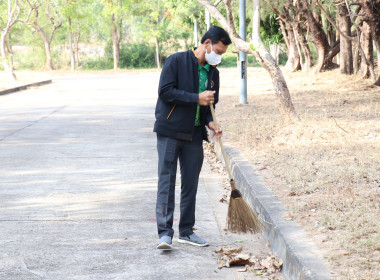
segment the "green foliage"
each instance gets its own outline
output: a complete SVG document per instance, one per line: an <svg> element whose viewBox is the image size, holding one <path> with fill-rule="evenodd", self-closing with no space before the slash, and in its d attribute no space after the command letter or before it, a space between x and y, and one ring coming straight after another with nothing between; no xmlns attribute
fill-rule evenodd
<svg viewBox="0 0 380 280"><path fill-rule="evenodd" d="M237 54L236 54L228 52L222 56L222 61L218 66L218 68L236 68L237 66ZM253 56L254 55L248 55L248 66L249 66L259 67L260 66L256 61Z"/></svg>
<svg viewBox="0 0 380 280"><path fill-rule="evenodd" d="M260 36L267 47L272 44L279 44L284 43L284 39L281 30L280 26L277 20L276 19L277 15L272 13L260 21Z"/></svg>
<svg viewBox="0 0 380 280"><path fill-rule="evenodd" d="M140 68L152 68L156 66L155 61L155 47L142 43L130 43L121 45L120 52L119 67L123 69ZM113 69L112 50L112 45L110 41L106 48L106 53L104 58L99 58L93 59L86 61L82 68L88 70L98 70Z"/></svg>
<svg viewBox="0 0 380 280"><path fill-rule="evenodd" d="M120 50L120 59L119 64L121 68L151 68L155 67L155 48L146 44L138 43L132 43L128 44L124 44Z"/></svg>
<svg viewBox="0 0 380 280"><path fill-rule="evenodd" d="M82 69L87 70L102 70L113 69L113 63L112 59L98 58L90 60L89 60L84 63L82 67Z"/></svg>

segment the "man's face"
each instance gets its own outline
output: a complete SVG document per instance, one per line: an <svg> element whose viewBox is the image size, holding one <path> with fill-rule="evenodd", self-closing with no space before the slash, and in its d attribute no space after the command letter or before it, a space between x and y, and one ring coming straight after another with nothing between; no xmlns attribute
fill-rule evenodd
<svg viewBox="0 0 380 280"><path fill-rule="evenodd" d="M221 55L222 55L227 51L228 45L224 45L221 41L217 41L219 42L212 44L212 49L216 54ZM211 43L212 43L210 39L206 39L204 43L208 54L209 53L211 52Z"/></svg>

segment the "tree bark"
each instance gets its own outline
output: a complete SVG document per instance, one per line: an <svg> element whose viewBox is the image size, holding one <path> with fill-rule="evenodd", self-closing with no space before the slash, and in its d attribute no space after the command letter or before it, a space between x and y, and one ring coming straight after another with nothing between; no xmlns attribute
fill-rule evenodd
<svg viewBox="0 0 380 280"><path fill-rule="evenodd" d="M299 44L300 42L301 49L304 55L305 60L303 65L302 68L303 71L307 71L311 69L312 65L312 56L311 51L308 44L306 37L297 29L299 28L296 28L294 29L298 38Z"/></svg>
<svg viewBox="0 0 380 280"><path fill-rule="evenodd" d="M69 45L70 49L71 65L71 71L74 71L75 69L75 57L73 47L73 36L72 31L71 18L69 17L68 16L69 33Z"/></svg>
<svg viewBox="0 0 380 280"><path fill-rule="evenodd" d="M341 36L340 41L340 74L346 74L351 75L353 72L353 64L352 45L352 41L348 40L343 36ZM351 22L346 5L340 5L338 9L339 15L339 24L340 30L348 36L351 36Z"/></svg>
<svg viewBox="0 0 380 280"><path fill-rule="evenodd" d="M6 45L6 37L8 34L10 28L7 28L1 31L0 42L0 49L1 57L3 61L3 64L4 70L7 74L12 80L16 80L17 78L13 70L13 68L9 63L9 58L7 54Z"/></svg>
<svg viewBox="0 0 380 280"><path fill-rule="evenodd" d="M79 69L79 63L80 59L79 58L79 46L80 36L81 34L79 29L78 34L76 37L76 39L74 38L75 53L76 59L76 68Z"/></svg>
<svg viewBox="0 0 380 280"><path fill-rule="evenodd" d="M113 15L112 13L112 30L113 48L113 54L114 66L114 70L117 70L118 68L119 59L120 53L119 42L117 26L117 25L114 13Z"/></svg>
<svg viewBox="0 0 380 280"><path fill-rule="evenodd" d="M50 43L45 33L38 24L36 25L35 25L37 30L44 44L44 47L46 59L46 69L50 71L54 70L53 69L53 67L51 53Z"/></svg>
<svg viewBox="0 0 380 280"><path fill-rule="evenodd" d="M373 63L374 58L373 49L373 45L372 38L369 25L365 22L364 21L361 30L362 31L361 36L361 40L360 40L363 51L367 59ZM360 63L360 72L363 76L365 78L369 78L370 76L370 70L364 59L362 59Z"/></svg>
<svg viewBox="0 0 380 280"><path fill-rule="evenodd" d="M308 22L309 27L312 35L312 39L317 49L318 53L318 62L315 71L317 73L327 69L332 66L332 61L333 57L328 56L330 49L330 45L329 45L327 36L322 27L321 23L314 17L313 13L310 8L308 2L304 0L299 1L300 12L304 15Z"/></svg>
<svg viewBox="0 0 380 280"><path fill-rule="evenodd" d="M289 49L289 43L290 45L288 38L287 29L286 31L285 24L286 24L285 21L284 22L281 18L279 21L281 30L286 44L287 49Z"/></svg>
<svg viewBox="0 0 380 280"><path fill-rule="evenodd" d="M367 22L370 27L371 35L374 42L376 46L376 48L378 52L378 76L374 84L375 85L380 86L380 54L379 56L380 48L380 19L379 15L380 7L380 1L378 0L374 1L366 0L360 0L359 3L360 6L365 15L363 19L363 20Z"/></svg>
<svg viewBox="0 0 380 280"><path fill-rule="evenodd" d="M46 69L50 71L53 70L53 66L51 54L51 43L56 30L62 26L62 20L58 14L56 10L55 9L55 13L57 17L55 19L51 14L50 8L50 4L47 5L46 13L52 27L52 30L49 36L45 32L39 24L38 22L39 16L39 9L43 3L41 2L37 5L32 4L28 1L27 1L30 6L31 11L35 10L34 11L35 16L32 24L33 28L37 31L41 38L44 44L44 48L46 57ZM58 17L58 22L57 24L57 19Z"/></svg>
<svg viewBox="0 0 380 280"><path fill-rule="evenodd" d="M287 62L285 66L285 69L291 72L294 72L301 69L300 56L297 46L296 39L294 35L293 28L291 25L286 24L288 28L287 29L288 39L289 43L288 54L288 58Z"/></svg>
<svg viewBox="0 0 380 280"><path fill-rule="evenodd" d="M267 70L271 77L275 89L275 93L278 104L279 111L285 122L290 121L295 121L299 120L294 108L286 82L281 70L267 50L261 40L257 30L254 30L253 46L254 50L250 47L250 43L245 41L238 35L234 26L230 0L225 0L225 4L227 11L227 20L209 0L198 0L198 2L207 8L212 16L216 19L229 34L236 47L241 51L255 56L257 61L263 68ZM259 6L255 10L257 14L259 11ZM259 16L255 16L255 20L259 20ZM254 0L256 5L260 0Z"/></svg>
<svg viewBox="0 0 380 280"><path fill-rule="evenodd" d="M279 16L279 20L281 28L286 44L288 52L288 59L286 67L292 71L295 71L294 68L297 70L301 68L303 71L307 71L311 67L312 63L311 57L311 53L306 39L302 32L301 23L303 21L302 16L299 12L297 7L293 5L290 1L284 6L282 12L279 11L277 7L275 7L271 1L265 0L270 6L275 13ZM305 59L305 63L303 63L303 59L302 52L304 53ZM292 67L292 64L298 64L298 66ZM295 62L295 58L299 57L298 58L298 62ZM294 52L297 51L297 54Z"/></svg>
<svg viewBox="0 0 380 280"><path fill-rule="evenodd" d="M354 74L357 74L359 71L361 61L360 60L360 55L359 48L357 44L357 42L353 41L353 66ZM369 76L369 71L368 73L368 78Z"/></svg>

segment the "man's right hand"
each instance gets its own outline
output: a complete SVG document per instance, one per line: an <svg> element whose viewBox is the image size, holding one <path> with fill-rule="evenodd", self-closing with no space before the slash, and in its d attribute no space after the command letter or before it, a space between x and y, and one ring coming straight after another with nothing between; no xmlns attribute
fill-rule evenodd
<svg viewBox="0 0 380 280"><path fill-rule="evenodd" d="M199 94L198 99L198 104L202 105L203 106L207 106L214 103L214 97L215 91L209 91L207 90Z"/></svg>

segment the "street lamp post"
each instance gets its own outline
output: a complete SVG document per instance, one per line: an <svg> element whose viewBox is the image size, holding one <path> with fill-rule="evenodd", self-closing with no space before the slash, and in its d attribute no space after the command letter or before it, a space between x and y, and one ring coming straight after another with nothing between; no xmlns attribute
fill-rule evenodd
<svg viewBox="0 0 380 280"><path fill-rule="evenodd" d="M205 15L207 30L209 30L211 25L211 19L210 14L207 8L205 10Z"/></svg>
<svg viewBox="0 0 380 280"><path fill-rule="evenodd" d="M248 104L247 99L247 54L243 52L239 51L239 60L240 82L240 90L239 103L242 104ZM245 41L246 39L246 1L244 0L240 0L239 3L239 34L241 38Z"/></svg>

